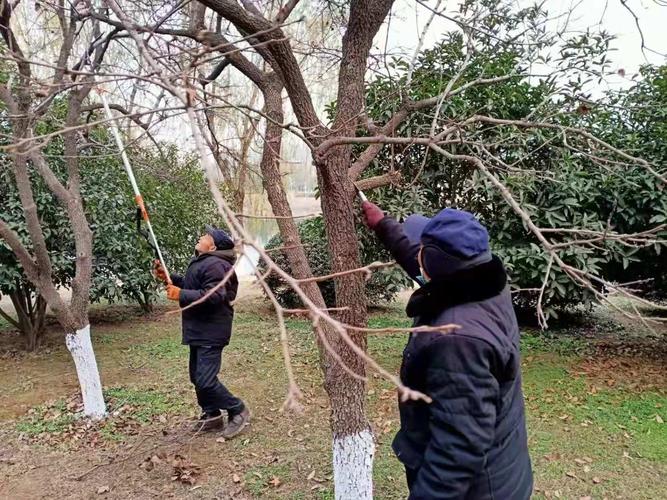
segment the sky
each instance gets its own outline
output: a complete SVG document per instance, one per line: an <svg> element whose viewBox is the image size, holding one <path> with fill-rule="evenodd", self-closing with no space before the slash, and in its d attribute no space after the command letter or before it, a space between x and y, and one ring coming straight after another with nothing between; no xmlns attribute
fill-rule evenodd
<svg viewBox="0 0 667 500"><path fill-rule="evenodd" d="M568 12L573 11L567 23L571 31L585 31L588 27L602 29L617 36L611 46L612 50L610 57L614 63L611 68L626 70L626 79L616 76L609 77L609 86L629 85L631 76L645 63L661 64L665 62L665 57L646 50L642 53L640 32L631 13L625 8L620 0L545 0L544 5L550 16L558 19L552 23L551 28L562 27ZM397 0L394 7L388 35L386 25L376 38L376 47L380 49L386 45L391 50L399 50L411 55L417 46L424 26L432 16L430 11L413 0ZM626 0L627 6L637 15L647 48L657 51L663 54L667 53L667 3L662 0ZM439 40L443 32L450 30L454 27L453 23L435 15L424 38L423 48L427 48ZM446 7L449 12L454 12L461 1L440 0L440 9ZM536 2L526 0L515 0L518 7L528 7ZM429 0L428 5L434 7L439 0Z"/></svg>

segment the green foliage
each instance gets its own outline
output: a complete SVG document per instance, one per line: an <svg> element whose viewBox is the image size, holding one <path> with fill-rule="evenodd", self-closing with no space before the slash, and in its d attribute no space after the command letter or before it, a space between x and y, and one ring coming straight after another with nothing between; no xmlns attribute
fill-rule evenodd
<svg viewBox="0 0 667 500"><path fill-rule="evenodd" d="M116 148L107 130L95 128L89 132L89 141L80 151L79 164L82 197L87 218L93 233L93 270L91 301L108 301L133 300L148 310L155 298L158 284L151 274L153 253L136 229L134 196ZM147 204L155 230L171 269L183 269L192 255L194 244L205 223L217 223L218 217L204 178L194 156L183 156L174 145L158 150L144 148L129 149L128 154L136 172L137 180ZM46 186L40 175L30 166L31 184L53 268L53 279L56 286L69 287L75 271L74 241L66 212ZM31 248L22 208L14 180L10 156L0 153L0 216L20 237L26 247ZM33 291L21 267L8 247L0 240L0 293L10 293L18 287ZM63 140L56 135L44 149L44 155L55 174L66 184L67 180ZM62 100L53 105L51 111L36 127L36 133L45 134L57 131L66 113L66 104ZM7 131L7 122L1 122L0 126Z"/></svg>
<svg viewBox="0 0 667 500"><path fill-rule="evenodd" d="M605 269L611 277L621 282L648 280L641 288L661 299L667 298L667 253L664 242L667 238L667 198L664 185L642 166L625 168L622 178L617 176L606 187L607 204L612 203L614 231L622 233L635 233L662 226L664 230L656 232L656 239L663 242L638 249L621 259L612 260ZM654 169L665 175L667 163L667 65L657 66L646 66L641 69L642 79L629 89L608 96L608 109L598 109L590 118L590 122L600 137L614 145L650 162Z"/></svg>
<svg viewBox="0 0 667 500"><path fill-rule="evenodd" d="M372 120L384 124L399 108L406 96L415 101L440 94L458 77L452 89L461 89L436 106L413 114L396 129L396 136L432 136L448 125L481 114L501 119L524 120L583 128L631 154L648 159L657 171L665 172L667 128L665 118L667 106L666 67L643 69L643 79L630 89L608 95L594 108L583 106L579 97L587 85L595 84L608 68L607 50L611 37L604 33L581 33L566 41L557 57L552 59L547 49L549 42L537 27L546 14L535 8L515 12L512 16L490 16L488 30L510 34L523 27L533 49L520 42L501 42L495 37L475 36L473 53L460 32L446 33L441 43L420 55L409 79L408 61L396 60L391 67L398 75L378 77L368 84L366 105ZM641 165L624 161L575 134L565 139L557 129L523 128L479 124L454 133L440 146L450 153L480 157L514 196L539 228L624 233L642 232L667 220L667 198L659 180ZM464 162L453 161L420 145L385 146L367 172L371 176L399 169L407 187L382 189L373 193L373 200L400 220L413 212L431 215L449 205L475 212L489 229L494 251L506 262L513 288L523 290L513 295L517 307L534 311L550 259L496 187ZM565 263L594 276L606 276L622 281L652 278L653 292L667 295L667 260L662 249L667 231L657 233L664 241L639 250L612 240L594 245L564 245L587 237L567 232L548 235L554 243L563 245L559 252ZM559 310L589 307L595 295L579 285L556 264L550 270L542 300L546 316L557 317ZM550 63L559 67L559 78L529 78L531 63ZM478 79L504 78L491 84L464 86ZM456 138L458 133L465 134L465 142ZM611 161L600 164L599 156Z"/></svg>
<svg viewBox="0 0 667 500"><path fill-rule="evenodd" d="M315 276L323 276L331 274L330 260L323 221L321 216L301 222L298 226L298 230L301 240L304 245L308 261ZM384 268L374 272L366 284L368 304L372 306L383 302L392 301L400 290L409 285L410 281L401 271L395 268ZM388 261L390 257L385 250L379 248L368 231L359 226L361 260L364 266L376 261ZM274 273L269 276L267 283L282 306L290 308L300 307L301 301L288 284ZM328 307L335 307L335 289L333 279L317 282ZM272 258L283 269L290 273L290 267L285 253L281 251L272 252ZM276 235L270 239L266 246L267 250L283 246L281 235ZM259 266L265 270L265 264Z"/></svg>
<svg viewBox="0 0 667 500"><path fill-rule="evenodd" d="M136 211L130 186L122 166L118 163L111 172L97 172L94 168L86 178L96 181L88 184L89 189L83 193L92 228L95 234L94 247L96 262L92 294L93 300L105 299L111 302L130 298L146 307L154 301L157 288L157 283L151 274L151 262L155 257L144 238L137 232L135 218ZM181 156L175 145L162 148L161 153L155 150L147 149L132 152L131 160L159 242L170 270L183 269L191 258L194 246L206 223L216 223L219 218L210 196L203 172L199 167L195 157Z"/></svg>

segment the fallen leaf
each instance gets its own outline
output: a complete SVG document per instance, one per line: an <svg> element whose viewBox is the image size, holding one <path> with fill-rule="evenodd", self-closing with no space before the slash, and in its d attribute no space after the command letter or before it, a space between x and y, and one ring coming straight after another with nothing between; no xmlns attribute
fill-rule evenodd
<svg viewBox="0 0 667 500"><path fill-rule="evenodd" d="M106 493L110 491L110 487L108 486L102 486L97 489L97 494L100 495Z"/></svg>
<svg viewBox="0 0 667 500"><path fill-rule="evenodd" d="M315 470L314 470L307 476L307 480L309 481L313 479L315 475Z"/></svg>
<svg viewBox="0 0 667 500"><path fill-rule="evenodd" d="M236 483L240 483L241 481L241 479L239 475L235 473L234 473L232 477L233 482Z"/></svg>
<svg viewBox="0 0 667 500"><path fill-rule="evenodd" d="M575 458L574 460L578 465L582 465L586 463L586 461L582 459L578 458Z"/></svg>
<svg viewBox="0 0 667 500"><path fill-rule="evenodd" d="M222 443L226 442L226 439L224 437L220 437L216 439L217 444L218 443Z"/></svg>
<svg viewBox="0 0 667 500"><path fill-rule="evenodd" d="M574 472L566 472L566 476L573 478L578 479L578 478Z"/></svg>
<svg viewBox="0 0 667 500"><path fill-rule="evenodd" d="M592 500L592 497L590 496L586 496L584 497L580 497L580 499L578 500Z"/></svg>
<svg viewBox="0 0 667 500"><path fill-rule="evenodd" d="M282 483L280 479L276 476L274 476L269 483L275 487L277 487L281 485Z"/></svg>
<svg viewBox="0 0 667 500"><path fill-rule="evenodd" d="M592 480L593 483L595 484L599 484L601 481L601 479L597 477L594 477Z"/></svg>
<svg viewBox="0 0 667 500"><path fill-rule="evenodd" d="M655 419L657 423L662 424L664 423L664 421L660 415L656 414Z"/></svg>

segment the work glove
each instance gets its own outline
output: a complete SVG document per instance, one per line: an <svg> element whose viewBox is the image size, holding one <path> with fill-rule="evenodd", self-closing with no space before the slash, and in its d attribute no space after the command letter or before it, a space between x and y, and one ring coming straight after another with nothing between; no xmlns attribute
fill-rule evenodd
<svg viewBox="0 0 667 500"><path fill-rule="evenodd" d="M368 201L364 201L361 206L363 213L364 223L369 229L374 230L379 223L385 216L384 212L376 205Z"/></svg>
<svg viewBox="0 0 667 500"><path fill-rule="evenodd" d="M167 285L166 291L168 299L174 301L179 301L181 289L179 287L172 285Z"/></svg>
<svg viewBox="0 0 667 500"><path fill-rule="evenodd" d="M155 259L154 261L154 265L153 272L155 277L160 280L166 283L167 283L167 275L159 259Z"/></svg>

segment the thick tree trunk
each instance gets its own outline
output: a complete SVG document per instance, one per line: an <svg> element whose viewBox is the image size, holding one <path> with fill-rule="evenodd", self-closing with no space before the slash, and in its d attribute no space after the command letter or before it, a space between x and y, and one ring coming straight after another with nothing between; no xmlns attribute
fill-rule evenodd
<svg viewBox="0 0 667 500"><path fill-rule="evenodd" d="M73 333L66 334L66 345L71 354L74 361L81 390L84 407L84 414L89 417L96 419L104 418L106 412L106 408L103 396L101 382L97 364L90 336L90 325L87 325Z"/></svg>
<svg viewBox="0 0 667 500"><path fill-rule="evenodd" d="M366 390L365 383L350 376L339 364L335 363L325 367L325 388L331 400L334 436L334 473L337 499L346 499L350 490L345 485L357 491L355 498L372 499L372 469L374 446L371 428L365 414L366 408L365 400ZM361 267L351 194L352 186L347 173L349 161L345 151L329 156L327 163L318 170L322 195L322 203L327 239L331 257L331 271L335 273ZM347 309L338 314L337 318L346 324L365 326L367 321L366 296L363 275L350 273L335 280L336 306ZM336 333L334 338L329 341L337 347L340 356L346 365L359 375L365 376L365 363ZM366 351L366 334L348 330L349 337Z"/></svg>
<svg viewBox="0 0 667 500"><path fill-rule="evenodd" d="M335 494L337 500L372 499L372 469L374 450L374 441L365 413L365 384L350 376L325 349L322 343L318 341L321 362L325 379L325 388L330 398L332 411L333 455ZM267 121L261 168L264 187L277 220L292 273L298 279L311 277L312 273L297 230L282 182L278 162L281 144L283 115L280 83L264 84L264 113L272 119ZM332 229L336 243L330 247L336 258L332 264L334 272L347 269L359 262L355 230L352 215L352 205L348 194L345 190L350 182L331 179L343 186L333 196L327 191L327 199L330 208L328 216L333 216ZM337 301L350 307L349 311L341 315L341 320L355 324L365 324L366 314L364 283L361 279L351 277L336 284ZM326 324L321 324L322 331L329 345L333 346L347 365L362 376L365 370L364 364L343 341L335 330ZM303 292L320 308L326 307L319 288L314 281L302 285ZM354 340L365 348L366 341L363 335L353 336ZM342 199L347 199L344 211L337 208ZM348 233L344 236L339 234L340 227ZM324 212L328 225L330 220Z"/></svg>
<svg viewBox="0 0 667 500"><path fill-rule="evenodd" d="M372 474L375 445L373 435L370 430L365 430L355 434L344 436L334 437L333 447L334 488L336 500L360 499L367 500L373 499L373 489Z"/></svg>

